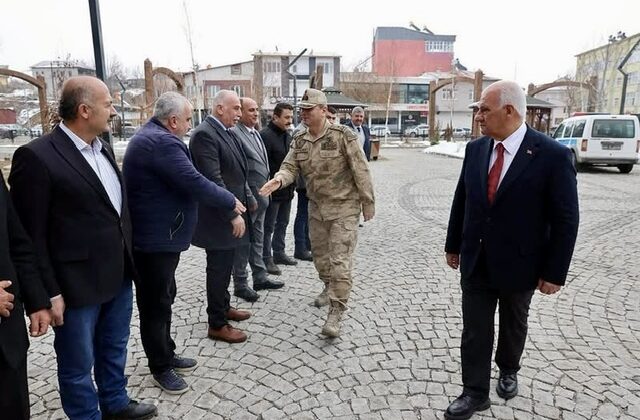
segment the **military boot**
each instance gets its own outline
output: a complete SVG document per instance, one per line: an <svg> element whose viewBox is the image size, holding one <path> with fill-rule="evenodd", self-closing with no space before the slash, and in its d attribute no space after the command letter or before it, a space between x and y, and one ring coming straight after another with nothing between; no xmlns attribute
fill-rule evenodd
<svg viewBox="0 0 640 420"><path fill-rule="evenodd" d="M329 310L326 322L322 329L322 334L330 338L337 338L340 334L340 324L343 313L345 309L341 303L336 301L332 301Z"/></svg>
<svg viewBox="0 0 640 420"><path fill-rule="evenodd" d="M319 307L325 306L329 304L330 300L328 294L328 287L325 285L322 291L314 300L314 306Z"/></svg>

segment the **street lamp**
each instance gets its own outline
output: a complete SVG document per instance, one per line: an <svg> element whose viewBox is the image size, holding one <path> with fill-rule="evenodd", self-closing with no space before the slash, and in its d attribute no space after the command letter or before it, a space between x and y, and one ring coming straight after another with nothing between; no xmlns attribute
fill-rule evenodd
<svg viewBox="0 0 640 420"><path fill-rule="evenodd" d="M294 127L298 126L297 111L297 76L295 73L291 73L289 70L307 50L306 48L301 52L290 62L285 71L289 76L293 78L293 83L294 111L293 115L294 119Z"/></svg>
<svg viewBox="0 0 640 420"><path fill-rule="evenodd" d="M603 67L603 71L600 92L600 111L604 111L602 105L604 101L605 91L605 81L607 77L607 70L609 59L610 50L610 46L616 42L616 36L610 35L608 38L606 49L604 66Z"/></svg>

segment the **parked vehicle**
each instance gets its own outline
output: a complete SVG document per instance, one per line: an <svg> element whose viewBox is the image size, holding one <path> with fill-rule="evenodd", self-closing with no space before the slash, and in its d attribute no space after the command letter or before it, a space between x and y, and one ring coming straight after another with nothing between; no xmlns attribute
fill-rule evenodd
<svg viewBox="0 0 640 420"><path fill-rule="evenodd" d="M640 122L634 115L583 115L565 119L552 136L559 142L572 150L572 160L577 170L589 165L598 165L615 166L623 173L629 173L638 161L638 154L640 150Z"/></svg>
<svg viewBox="0 0 640 420"><path fill-rule="evenodd" d="M415 126L406 128L404 132L405 137L406 136L413 137L419 137L417 136L426 137L429 135L429 128L428 124L420 124Z"/></svg>
<svg viewBox="0 0 640 420"><path fill-rule="evenodd" d="M390 130L387 126L383 125L374 125L370 126L370 132L372 137L383 137L387 136L387 137L391 135L391 131Z"/></svg>
<svg viewBox="0 0 640 420"><path fill-rule="evenodd" d="M470 138L471 134L471 129L467 128L454 128L452 134L454 138Z"/></svg>

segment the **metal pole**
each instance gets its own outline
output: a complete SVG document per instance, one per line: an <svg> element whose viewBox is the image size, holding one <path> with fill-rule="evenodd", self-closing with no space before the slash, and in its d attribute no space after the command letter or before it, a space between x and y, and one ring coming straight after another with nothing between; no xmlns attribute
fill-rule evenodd
<svg viewBox="0 0 640 420"><path fill-rule="evenodd" d="M297 110L297 76L288 71L308 49L305 48L290 62L285 71L289 76L293 78L293 92L294 102L293 100L294 111L293 115L294 119L294 127L298 125Z"/></svg>
<svg viewBox="0 0 640 420"><path fill-rule="evenodd" d="M100 79L104 81L106 80L106 71L104 57L104 53L102 41L101 23L100 19L99 0L89 0L90 18L91 22L93 43L96 72L96 76Z"/></svg>
<svg viewBox="0 0 640 420"><path fill-rule="evenodd" d="M106 72L103 47L99 6L99 0L89 0L90 18L91 22L93 43L96 72L96 76L102 81L106 81ZM111 133L107 131L102 134L102 138L111 145L112 145Z"/></svg>

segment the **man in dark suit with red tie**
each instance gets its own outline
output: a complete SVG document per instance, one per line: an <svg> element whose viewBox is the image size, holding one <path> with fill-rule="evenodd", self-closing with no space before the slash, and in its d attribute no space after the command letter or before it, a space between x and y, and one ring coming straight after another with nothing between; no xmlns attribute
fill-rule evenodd
<svg viewBox="0 0 640 420"><path fill-rule="evenodd" d="M579 218L576 173L570 159L569 150L548 137L525 125L526 96L515 82L501 81L488 86L483 92L475 119L480 125L483 137L468 143L461 173L452 204L445 248L447 264L454 269L461 269L463 326L461 348L463 393L446 409L445 418L455 420L468 419L476 411L486 410L490 406L489 389L494 332L494 310L499 306L499 334L495 361L500 371L496 391L501 398L509 399L518 394L517 375L526 338L529 304L536 288L543 294L556 294L565 283L576 239Z"/></svg>

